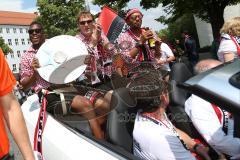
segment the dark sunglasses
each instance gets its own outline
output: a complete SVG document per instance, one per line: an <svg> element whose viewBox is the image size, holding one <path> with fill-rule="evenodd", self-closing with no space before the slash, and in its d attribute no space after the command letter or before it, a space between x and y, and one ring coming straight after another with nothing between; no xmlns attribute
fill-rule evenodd
<svg viewBox="0 0 240 160"><path fill-rule="evenodd" d="M80 26L81 25L85 25L86 23L89 24L93 22L93 20L88 20L86 21L79 21Z"/></svg>
<svg viewBox="0 0 240 160"><path fill-rule="evenodd" d="M130 18L133 20L136 20L137 18L142 19L144 17L141 15L134 15L136 16L132 15Z"/></svg>
<svg viewBox="0 0 240 160"><path fill-rule="evenodd" d="M29 29L28 32L29 34L33 34L34 32L38 34L43 30L41 29Z"/></svg>

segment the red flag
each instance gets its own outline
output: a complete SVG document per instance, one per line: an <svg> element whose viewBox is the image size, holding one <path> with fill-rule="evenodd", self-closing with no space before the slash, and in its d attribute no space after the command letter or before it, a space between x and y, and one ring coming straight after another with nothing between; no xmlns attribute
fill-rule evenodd
<svg viewBox="0 0 240 160"><path fill-rule="evenodd" d="M98 20L102 27L104 34L108 37L109 41L113 43L118 37L122 31L124 27L125 23L124 19L119 16L118 15L115 11L110 8L106 6L104 6L99 16Z"/></svg>

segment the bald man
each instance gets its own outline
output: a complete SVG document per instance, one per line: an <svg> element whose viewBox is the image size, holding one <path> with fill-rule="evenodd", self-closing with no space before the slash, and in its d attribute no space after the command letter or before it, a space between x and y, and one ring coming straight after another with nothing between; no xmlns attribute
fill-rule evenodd
<svg viewBox="0 0 240 160"><path fill-rule="evenodd" d="M230 113L224 110L217 106L206 101L195 95L191 95L185 103L185 110L188 115L192 121L195 127L198 131L213 149L220 155L224 154L230 156L235 156L240 153L240 139L233 136L234 130L234 123L233 118ZM207 59L209 60L203 60L196 64L194 69L196 73L200 73L204 72L221 64L223 64L220 61Z"/></svg>

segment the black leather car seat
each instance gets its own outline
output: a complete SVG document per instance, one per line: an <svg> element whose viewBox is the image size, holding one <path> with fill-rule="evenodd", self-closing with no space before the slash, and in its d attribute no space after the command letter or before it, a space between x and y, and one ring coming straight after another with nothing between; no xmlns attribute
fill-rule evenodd
<svg viewBox="0 0 240 160"><path fill-rule="evenodd" d="M170 74L170 80L171 90L169 93L170 99L170 103L167 109L168 115L170 119L172 122L176 127L181 129L187 133L191 136L193 135L192 131L191 127L192 128L190 121L187 114L185 112L184 108L184 104L187 99L190 95L188 92L178 87L178 83L181 83L187 80L193 76L193 74L191 70L187 67L185 63L178 62L173 65Z"/></svg>
<svg viewBox="0 0 240 160"><path fill-rule="evenodd" d="M110 106L111 106L112 111L109 113L107 123L106 130L106 134L107 140L111 143L121 147L130 152L132 152L132 144L133 142L132 133L134 125L135 117L137 110L136 104L135 100L131 97L129 93L129 89L125 88L120 88L115 90L114 91L112 97Z"/></svg>

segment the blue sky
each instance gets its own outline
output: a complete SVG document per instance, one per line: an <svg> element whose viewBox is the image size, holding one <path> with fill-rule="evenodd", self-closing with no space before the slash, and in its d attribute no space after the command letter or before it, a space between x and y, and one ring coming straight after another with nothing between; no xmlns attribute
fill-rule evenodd
<svg viewBox="0 0 240 160"><path fill-rule="evenodd" d="M32 7L36 6L36 0L22 0L23 2L22 7L24 8L22 9L34 8ZM2 0L0 0L0 1L1 1Z"/></svg>
<svg viewBox="0 0 240 160"><path fill-rule="evenodd" d="M157 31L161 29L167 27L160 23L154 20L154 19L159 17L160 15L164 15L162 7L160 5L158 8L146 10L141 9L140 5L139 4L139 0L134 0L130 1L125 9L134 8L140 8L144 15L143 22L143 26L152 28L152 29ZM33 12L37 11L36 4L37 0L0 0L0 10L14 11L29 12ZM88 0L90 5L90 9L92 13L97 13L101 10L100 9L98 6L94 6L91 4L91 0Z"/></svg>

